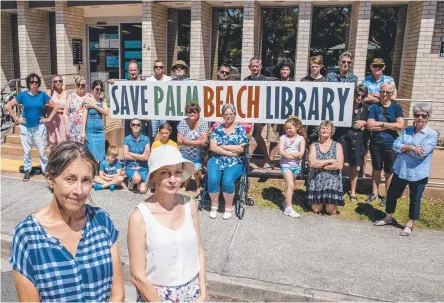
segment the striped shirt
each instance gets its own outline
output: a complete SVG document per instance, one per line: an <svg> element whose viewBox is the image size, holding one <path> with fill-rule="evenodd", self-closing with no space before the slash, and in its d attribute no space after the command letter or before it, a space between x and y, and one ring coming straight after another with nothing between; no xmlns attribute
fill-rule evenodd
<svg viewBox="0 0 444 303"><path fill-rule="evenodd" d="M377 82L373 76L374 75L370 75L366 77L365 78L362 83L363 84L368 87L368 93L371 94L379 94L381 85L385 83L389 84L394 83L395 83L393 78L389 76L385 75L381 75L381 77Z"/></svg>
<svg viewBox="0 0 444 303"><path fill-rule="evenodd" d="M40 224L33 214L27 217L14 228L11 256L9 260L14 270L20 273L33 283L39 293L41 301L54 302L104 302L109 300L111 293L113 274L111 248L116 241L119 233L115 228L108 214L99 208L86 205L87 219L78 247L75 257L62 245L58 239L49 235Z"/></svg>

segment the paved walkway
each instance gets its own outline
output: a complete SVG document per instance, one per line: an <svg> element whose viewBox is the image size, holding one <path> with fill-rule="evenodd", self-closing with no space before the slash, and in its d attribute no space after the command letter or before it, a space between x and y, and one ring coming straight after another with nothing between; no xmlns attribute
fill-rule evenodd
<svg viewBox="0 0 444 303"><path fill-rule="evenodd" d="M284 216L278 211L257 207L247 207L244 219L240 221L236 217L226 222L219 216L216 220L209 219L207 210L200 212L201 232L206 253L210 290L226 296L240 297L248 292L242 288L257 289L256 293L250 292L249 300L254 294L262 296L255 300L295 301L294 292L303 293L312 299L333 300L364 300L375 299L395 301L441 301L444 297L442 287L444 283L444 232L415 229L411 237L399 237L400 228L392 227L375 227L369 222L348 221L330 217L307 215L298 220ZM20 179L1 176L2 248L7 245L14 226L26 216L47 203L52 198L45 182L31 181L25 185ZM126 242L128 217L133 208L146 197L123 190L113 192L101 191L92 193L93 203L105 209L111 216L120 233L119 239L123 261L129 262Z"/></svg>

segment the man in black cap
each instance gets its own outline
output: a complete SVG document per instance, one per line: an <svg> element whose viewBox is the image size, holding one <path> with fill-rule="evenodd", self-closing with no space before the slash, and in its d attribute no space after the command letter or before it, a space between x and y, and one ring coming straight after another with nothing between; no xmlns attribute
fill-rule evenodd
<svg viewBox="0 0 444 303"><path fill-rule="evenodd" d="M364 101L369 104L378 103L380 102L379 95L380 88L383 83L393 84L395 83L393 78L389 76L383 74L386 65L384 59L380 58L375 58L371 61L370 68L373 74L366 77L365 78L362 83L368 88L368 96ZM396 90L391 99L396 99L396 94L397 96Z"/></svg>

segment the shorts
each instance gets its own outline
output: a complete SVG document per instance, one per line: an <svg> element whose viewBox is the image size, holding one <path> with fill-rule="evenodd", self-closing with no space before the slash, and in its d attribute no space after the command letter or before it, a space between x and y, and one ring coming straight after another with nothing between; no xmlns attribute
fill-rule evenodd
<svg viewBox="0 0 444 303"><path fill-rule="evenodd" d="M201 160L189 160L193 162L195 166L195 170L198 171L202 170L202 165Z"/></svg>
<svg viewBox="0 0 444 303"><path fill-rule="evenodd" d="M370 151L372 162L372 166L374 171L380 171L383 167L386 174L393 174L393 166L396 159L398 155L392 148L383 147L373 142L370 145Z"/></svg>
<svg viewBox="0 0 444 303"><path fill-rule="evenodd" d="M162 302L194 302L200 296L200 291L198 277L197 275L195 278L183 285L179 286L160 286L154 285L159 296ZM137 292L137 302L144 302L139 292Z"/></svg>
<svg viewBox="0 0 444 303"><path fill-rule="evenodd" d="M300 175L301 171L301 167L282 167L280 168L281 172L282 173L286 173L284 172L290 171L295 175Z"/></svg>
<svg viewBox="0 0 444 303"><path fill-rule="evenodd" d="M128 181L131 182L131 180L136 171L137 172L138 172L141 177L143 181L143 182L147 182L148 173L148 169L144 168L133 169L130 167L126 167L126 174L128 178Z"/></svg>
<svg viewBox="0 0 444 303"><path fill-rule="evenodd" d="M279 143L280 133L282 129L282 125L278 124L267 124L267 140L271 143Z"/></svg>

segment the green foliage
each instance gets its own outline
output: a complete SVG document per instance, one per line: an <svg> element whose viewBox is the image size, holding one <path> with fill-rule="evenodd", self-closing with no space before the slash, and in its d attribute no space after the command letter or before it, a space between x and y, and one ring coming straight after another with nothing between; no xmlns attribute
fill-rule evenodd
<svg viewBox="0 0 444 303"><path fill-rule="evenodd" d="M224 9L219 8L215 8L218 20L219 35L218 54L218 65L220 66L223 62L225 57L232 57L234 62L240 62L241 60L242 39L243 17L243 9L232 8Z"/></svg>

